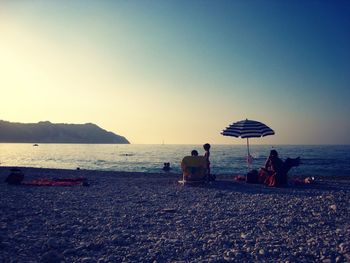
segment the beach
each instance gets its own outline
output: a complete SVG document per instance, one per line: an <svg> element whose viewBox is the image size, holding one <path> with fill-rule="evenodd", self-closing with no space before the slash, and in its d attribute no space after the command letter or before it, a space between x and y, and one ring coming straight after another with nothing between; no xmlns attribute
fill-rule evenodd
<svg viewBox="0 0 350 263"><path fill-rule="evenodd" d="M9 185L3 181L10 172L10 167L0 167L0 262L199 262L350 262L350 180L340 175L331 177L316 177L316 183L311 185L297 185L284 188L274 188L234 181L232 177L220 175L216 181L206 185L194 187L179 185L177 181L182 177L177 173L149 173L33 168L20 168L25 175L24 181L28 182L39 178L87 178L89 186L49 186Z"/></svg>

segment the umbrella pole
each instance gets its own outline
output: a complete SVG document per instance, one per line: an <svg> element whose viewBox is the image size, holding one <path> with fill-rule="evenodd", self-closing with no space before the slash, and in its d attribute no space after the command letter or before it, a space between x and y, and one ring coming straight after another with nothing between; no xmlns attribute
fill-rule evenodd
<svg viewBox="0 0 350 263"><path fill-rule="evenodd" d="M250 161L250 157L249 142L249 138L247 138L247 167L248 173L251 167Z"/></svg>
<svg viewBox="0 0 350 263"><path fill-rule="evenodd" d="M250 156L249 145L249 138L247 138L247 145L248 157Z"/></svg>

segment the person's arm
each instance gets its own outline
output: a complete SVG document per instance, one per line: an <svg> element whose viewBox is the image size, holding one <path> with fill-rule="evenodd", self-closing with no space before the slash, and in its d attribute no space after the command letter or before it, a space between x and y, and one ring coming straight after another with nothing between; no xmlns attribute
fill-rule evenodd
<svg viewBox="0 0 350 263"><path fill-rule="evenodd" d="M267 171L271 165L270 162L270 158L268 157L265 163L264 169L265 168Z"/></svg>
<svg viewBox="0 0 350 263"><path fill-rule="evenodd" d="M272 163L271 161L270 170L275 173L276 171L276 166L273 161Z"/></svg>

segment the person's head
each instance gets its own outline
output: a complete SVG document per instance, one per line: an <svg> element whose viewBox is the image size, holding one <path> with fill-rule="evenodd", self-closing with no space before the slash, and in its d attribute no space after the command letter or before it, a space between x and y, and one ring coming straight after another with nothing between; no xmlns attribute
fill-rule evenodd
<svg viewBox="0 0 350 263"><path fill-rule="evenodd" d="M209 151L210 147L211 147L209 143L207 143L203 145L204 150Z"/></svg>
<svg viewBox="0 0 350 263"><path fill-rule="evenodd" d="M278 156L278 152L275 150L271 150L270 153L270 157L273 158L277 158Z"/></svg>
<svg viewBox="0 0 350 263"><path fill-rule="evenodd" d="M198 156L198 151L196 150L192 150L191 152L191 156Z"/></svg>
<svg viewBox="0 0 350 263"><path fill-rule="evenodd" d="M165 171L169 171L170 169L170 163L164 163L163 171L164 170Z"/></svg>

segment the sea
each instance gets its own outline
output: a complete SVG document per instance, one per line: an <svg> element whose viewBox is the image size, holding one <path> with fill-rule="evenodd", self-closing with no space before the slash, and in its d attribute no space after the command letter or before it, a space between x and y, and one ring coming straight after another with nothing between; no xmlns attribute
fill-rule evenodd
<svg viewBox="0 0 350 263"><path fill-rule="evenodd" d="M180 163L183 157L190 154L191 150L195 149L201 154L205 154L202 145L170 145L164 144L156 145L130 144L126 145L112 144L41 144L37 145L22 143L0 143L0 166L36 167L43 168L84 169L94 170L117 171L163 173L162 167L165 162L170 162L171 173L181 173ZM251 166L247 167L247 145L212 145L210 152L211 170L214 175L235 175L246 174L249 169L257 169L263 165L271 149L277 150L281 159L301 157L301 162L300 166L292 168L288 175L305 176L312 176L316 175L327 176L350 176L350 145L250 145L250 154L254 157Z"/></svg>

